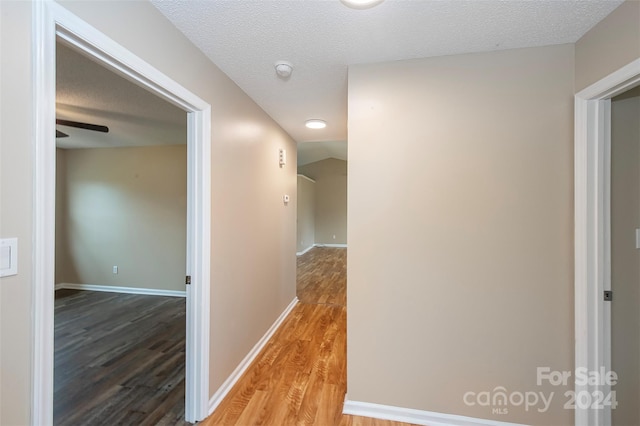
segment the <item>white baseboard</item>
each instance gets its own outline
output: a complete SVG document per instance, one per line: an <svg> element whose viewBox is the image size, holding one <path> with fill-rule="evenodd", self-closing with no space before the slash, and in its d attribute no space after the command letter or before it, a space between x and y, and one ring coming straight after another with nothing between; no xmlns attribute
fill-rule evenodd
<svg viewBox="0 0 640 426"><path fill-rule="evenodd" d="M390 406L364 402L352 401L348 400L345 395L345 400L343 410L343 414L368 417L427 426L525 426L525 425L492 420L440 413Z"/></svg>
<svg viewBox="0 0 640 426"><path fill-rule="evenodd" d="M296 255L299 256L303 255L315 247L315 244L308 247L302 251L301 252L297 252Z"/></svg>
<svg viewBox="0 0 640 426"><path fill-rule="evenodd" d="M340 248L347 248L347 244L328 244L316 243L311 246L307 248L300 252L295 253L298 257L306 253L312 249L316 247Z"/></svg>
<svg viewBox="0 0 640 426"><path fill-rule="evenodd" d="M55 286L55 290L64 289L69 289L120 293L162 296L181 297L186 297L186 291L152 289L131 287L109 286L102 285L82 284L60 283Z"/></svg>
<svg viewBox="0 0 640 426"><path fill-rule="evenodd" d="M245 357L231 374L213 395L209 401L209 416L213 412L244 373L264 347L299 301L296 296L289 305L285 309L262 337Z"/></svg>

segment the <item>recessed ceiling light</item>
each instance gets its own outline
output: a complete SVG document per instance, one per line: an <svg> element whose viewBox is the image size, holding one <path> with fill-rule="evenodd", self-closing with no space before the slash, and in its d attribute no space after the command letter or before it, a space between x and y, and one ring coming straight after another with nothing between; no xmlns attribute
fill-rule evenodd
<svg viewBox="0 0 640 426"><path fill-rule="evenodd" d="M355 9L367 9L375 6L383 2L385 0L340 0L345 6Z"/></svg>
<svg viewBox="0 0 640 426"><path fill-rule="evenodd" d="M321 129L325 128L327 124L324 120L318 119L310 119L305 122L305 126L308 128L313 129Z"/></svg>

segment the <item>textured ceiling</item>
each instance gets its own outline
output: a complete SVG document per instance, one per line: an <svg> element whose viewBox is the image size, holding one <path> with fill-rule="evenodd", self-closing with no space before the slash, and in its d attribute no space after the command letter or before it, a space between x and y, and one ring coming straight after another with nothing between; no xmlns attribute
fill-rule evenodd
<svg viewBox="0 0 640 426"><path fill-rule="evenodd" d="M228 0L224 1L174 0L151 0L158 9L290 134L298 142L347 140L347 68L349 64L377 62L575 42L587 31L619 5L623 0L483 0L406 1L387 0L377 7L366 10L350 10L338 0L281 0L273 1ZM273 65L279 59L293 63L294 71L287 81L277 78ZM323 118L329 123L326 129L314 131L304 128L304 121L310 118Z"/></svg>
<svg viewBox="0 0 640 426"><path fill-rule="evenodd" d="M81 54L58 42L56 49L56 118L109 126L109 133L102 133L65 126L57 125L57 129L69 135L69 137L56 139L57 146L61 148L93 148L174 144L186 144L186 113L178 108L89 59Z"/></svg>

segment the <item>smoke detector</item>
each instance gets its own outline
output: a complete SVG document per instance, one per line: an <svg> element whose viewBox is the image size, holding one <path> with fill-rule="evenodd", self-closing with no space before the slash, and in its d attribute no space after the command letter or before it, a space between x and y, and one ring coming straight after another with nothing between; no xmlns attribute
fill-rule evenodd
<svg viewBox="0 0 640 426"><path fill-rule="evenodd" d="M275 65L276 74L281 78L283 79L287 79L290 77L293 70L293 67L291 63L284 61L278 61Z"/></svg>

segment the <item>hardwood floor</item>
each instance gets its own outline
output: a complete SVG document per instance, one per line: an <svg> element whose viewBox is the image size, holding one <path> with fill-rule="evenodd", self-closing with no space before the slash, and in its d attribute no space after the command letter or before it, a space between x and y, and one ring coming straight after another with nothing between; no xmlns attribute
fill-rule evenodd
<svg viewBox="0 0 640 426"><path fill-rule="evenodd" d="M297 295L301 303L322 304L328 304L342 306L346 306L346 272L347 250L342 248L335 248L317 247L297 258Z"/></svg>
<svg viewBox="0 0 640 426"><path fill-rule="evenodd" d="M54 425L188 425L184 420L185 299L70 290L58 290L56 294L55 319L55 362ZM408 424L341 414L346 387L346 249L316 248L298 258L298 296L300 301L243 376L212 415L200 423L205 426L222 425L237 425L402 426Z"/></svg>
<svg viewBox="0 0 640 426"><path fill-rule="evenodd" d="M57 290L56 294L55 309L54 425L189 425L184 421L185 335L185 299L180 298L70 290Z"/></svg>
<svg viewBox="0 0 640 426"><path fill-rule="evenodd" d="M346 250L333 248L315 248L298 259L298 296L301 302L295 307L253 363L211 416L202 422L203 426L226 425L249 426L253 425L386 426L400 426L408 424L360 417L343 415L342 410L346 386Z"/></svg>

